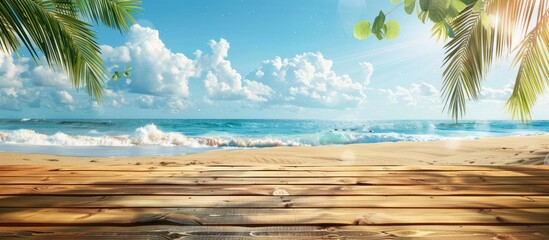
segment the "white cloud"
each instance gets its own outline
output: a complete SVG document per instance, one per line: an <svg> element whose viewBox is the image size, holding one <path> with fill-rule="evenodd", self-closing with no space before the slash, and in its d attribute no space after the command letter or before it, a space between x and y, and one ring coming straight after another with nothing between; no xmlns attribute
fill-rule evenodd
<svg viewBox="0 0 549 240"><path fill-rule="evenodd" d="M188 85L189 78L193 77L197 77L199 73L194 61L188 58L183 53L174 53L166 47L160 38L157 30L141 26L136 24L131 27L128 35L130 40L123 46L113 48L109 46L101 46L102 53L102 58L106 61L107 65L122 67L129 66L133 67L131 81L111 81L110 84L122 89L127 89L131 92L162 96L190 97Z"/></svg>
<svg viewBox="0 0 549 240"><path fill-rule="evenodd" d="M21 75L28 69L27 65L28 59L22 58L16 60L11 56L4 53L0 51L0 87L22 87L23 83L23 79Z"/></svg>
<svg viewBox="0 0 549 240"><path fill-rule="evenodd" d="M210 40L210 46L212 50L212 55L202 55L202 52L198 52L197 55L198 60L202 69L208 69L204 82L204 85L208 95L208 100L248 100L258 102L263 102L267 101L266 97L270 95L271 91L269 87L260 83L247 80L243 82L241 74L236 71L231 65L230 61L226 59L228 56L228 51L231 45L224 38L219 41Z"/></svg>
<svg viewBox="0 0 549 240"><path fill-rule="evenodd" d="M274 104L289 104L303 107L324 108L350 108L366 101L365 87L366 83L355 82L347 75L339 75L332 70L333 61L327 59L320 53L307 52L296 56L292 58L287 58L283 59L279 57L266 61L257 69L248 74L247 78L251 81L256 81L271 88L272 93L268 99Z"/></svg>
<svg viewBox="0 0 549 240"><path fill-rule="evenodd" d="M59 101L60 102L66 104L72 104L74 101L72 95L71 95L66 91L58 91L56 94Z"/></svg>
<svg viewBox="0 0 549 240"><path fill-rule="evenodd" d="M495 88L483 87L481 91L480 100L487 101L506 101L510 97L513 90L514 83L510 83L508 84L507 84L501 88Z"/></svg>
<svg viewBox="0 0 549 240"><path fill-rule="evenodd" d="M433 103L440 103L440 93L438 89L432 85L424 82L419 84L414 83L408 88L403 87L399 85L394 89L380 89L381 92L386 93L388 98L391 103L396 103L403 102L409 105L416 105L420 104Z"/></svg>
<svg viewBox="0 0 549 240"><path fill-rule="evenodd" d="M217 101L238 101L247 103L316 108L353 108L366 101L365 87L369 84L373 69L371 63L363 62L358 65L364 70L364 78L354 82L348 75L338 75L332 68L333 62L327 59L320 53L307 52L290 58L277 57L264 62L245 77L235 69L228 58L230 45L226 39L212 40L208 43L212 53L205 54L197 49L192 58L168 49L161 40L157 30L134 24L130 29L127 42L121 46L101 46L102 57L110 72L120 71L127 66L132 66L132 76L114 81L109 81L102 104L91 102L85 91L77 94L65 73L51 68L43 60L37 65L31 65L27 58L15 59L11 56L0 55L0 109L19 110L29 107L49 108L58 111L64 110L103 109L103 107L116 108L135 106L140 108L163 109L170 112L181 112L193 106L195 102L191 97L189 82L191 78L197 79L196 85L204 88L196 92L196 99L203 99L206 104L213 104Z"/></svg>
<svg viewBox="0 0 549 240"><path fill-rule="evenodd" d="M125 92L121 92L115 91L111 89L105 89L104 94L104 98L103 100L104 104L107 104L114 108L120 108L131 105L130 104L130 103L126 98Z"/></svg>
<svg viewBox="0 0 549 240"><path fill-rule="evenodd" d="M63 72L59 70L56 70L48 66L45 61L41 61L40 64L36 66L32 69L30 78L35 86L50 87L58 89L68 89L72 87L72 85L67 75Z"/></svg>
<svg viewBox="0 0 549 240"><path fill-rule="evenodd" d="M136 105L141 108L146 109L161 109L166 110L171 113L176 113L181 112L189 108L193 105L190 101L182 98L170 97L160 97L148 95L141 95L135 99Z"/></svg>
<svg viewBox="0 0 549 240"><path fill-rule="evenodd" d="M36 106L36 102L40 95L40 91L30 88L31 89L21 88L17 88L9 87L7 88L0 88L0 109L6 110L17 111L23 110L26 107L31 106L31 107L39 107L39 101L37 106Z"/></svg>
<svg viewBox="0 0 549 240"><path fill-rule="evenodd" d="M200 51L196 51L194 60L187 57L181 53L175 53L168 49L161 40L158 31L150 28L134 25L130 29L128 42L123 46L118 47L102 46L103 58L113 71L128 66L132 66L132 77L127 81L111 81L110 84L114 89L150 95L180 98L190 98L189 85L189 78L199 78L205 71L204 86L209 100L233 100L266 101L265 95L269 93L267 86L249 81L243 81L242 77L232 66L231 62L227 59L230 46L228 41L222 39L218 41L210 40L211 55L205 55Z"/></svg>
<svg viewBox="0 0 549 240"><path fill-rule="evenodd" d="M165 106L166 105L169 112L176 113L181 112L187 109L192 106L191 104L183 99L179 98L167 98L165 102Z"/></svg>
<svg viewBox="0 0 549 240"><path fill-rule="evenodd" d="M147 95L141 95L136 99L137 105L138 106L141 108L153 108L154 106L155 100L153 96Z"/></svg>
<svg viewBox="0 0 549 240"><path fill-rule="evenodd" d="M360 66L363 70L365 75L364 84L366 86L368 86L370 83L371 76L372 76L374 72L374 68L372 64L368 62L362 62L358 64L360 65Z"/></svg>
<svg viewBox="0 0 549 240"><path fill-rule="evenodd" d="M57 110L59 110L65 108L71 111L73 111L77 109L77 108L74 104L75 102L71 94L66 91L58 91L53 93L52 92L53 98L51 99L53 102L53 104L49 103L49 101L48 101L43 105Z"/></svg>

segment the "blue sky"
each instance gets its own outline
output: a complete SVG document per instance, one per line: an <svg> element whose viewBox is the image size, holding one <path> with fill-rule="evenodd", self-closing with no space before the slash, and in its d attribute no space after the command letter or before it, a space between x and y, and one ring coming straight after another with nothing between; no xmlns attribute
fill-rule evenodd
<svg viewBox="0 0 549 240"><path fill-rule="evenodd" d="M143 14L137 17L139 23L124 35L114 30L98 27L97 31L106 65L112 72L129 65L134 68L130 78L109 82L105 99L99 105L89 100L85 91L74 91L63 74L35 64L24 57L0 56L0 77L4 79L0 86L0 117L5 118L296 118L319 119L447 119L448 115L443 112L439 90L441 85L441 66L444 54L443 45L430 38L430 25L421 23L416 17L406 15L401 7L387 17L401 23L401 37L392 41L379 41L375 38L359 41L352 36L352 27L360 19L373 20L379 10L388 11L394 7L389 1L375 0L168 0L157 1L143 0ZM479 102L469 104L468 119L509 119L503 107L505 99L509 96L514 72L508 62L503 62L494 68L486 82L483 97ZM538 119L549 119L549 100L544 97L537 106L534 117Z"/></svg>

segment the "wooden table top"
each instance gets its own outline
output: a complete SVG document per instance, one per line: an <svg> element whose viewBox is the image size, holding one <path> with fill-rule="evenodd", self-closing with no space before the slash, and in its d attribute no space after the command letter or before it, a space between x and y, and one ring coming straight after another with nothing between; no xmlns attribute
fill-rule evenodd
<svg viewBox="0 0 549 240"><path fill-rule="evenodd" d="M344 165L322 166L258 165L227 166L223 165L194 165L174 167L126 166L83 167L65 166L16 166L0 165L0 239L248 239L525 239L549 239L549 166L516 165L504 166L354 166Z"/></svg>

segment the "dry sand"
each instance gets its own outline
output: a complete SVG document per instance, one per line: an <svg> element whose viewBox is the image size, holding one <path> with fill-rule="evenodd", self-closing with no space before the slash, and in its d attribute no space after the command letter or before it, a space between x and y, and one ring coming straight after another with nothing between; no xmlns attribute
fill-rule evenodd
<svg viewBox="0 0 549 240"><path fill-rule="evenodd" d="M167 156L133 157L129 158L117 157L108 158L100 157L75 157L34 154L10 153L4 152L0 153L0 165L51 165L96 166L119 165L147 165L176 166L194 164L248 165L252 164L297 165L446 165L497 165L520 164L542 164L549 153L549 135L534 136L484 138L477 140L441 141L427 142L411 142L360 144L336 146L304 147L281 147L247 150L229 150L179 156Z"/></svg>

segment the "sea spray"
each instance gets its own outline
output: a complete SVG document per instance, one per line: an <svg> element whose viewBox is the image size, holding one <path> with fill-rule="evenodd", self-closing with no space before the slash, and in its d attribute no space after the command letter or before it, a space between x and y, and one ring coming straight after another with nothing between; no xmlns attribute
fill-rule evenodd
<svg viewBox="0 0 549 240"><path fill-rule="evenodd" d="M9 132L0 132L0 142L5 143L35 145L83 146L133 146L146 145L167 146L171 147L176 146L182 146L195 148L206 147L233 147L250 148L284 146L309 146L343 144L378 142L415 141L430 141L444 139L438 136L432 135L410 135L395 133L379 133L343 131L330 131L308 134L268 136L258 137L232 136L188 136L181 133L163 131L154 124L148 124L136 129L133 134L127 135L105 135L101 136L79 135L70 135L60 132L50 135L42 134L32 130L26 129L21 129Z"/></svg>
<svg viewBox="0 0 549 240"><path fill-rule="evenodd" d="M335 121L313 120L284 120L188 119L184 120L170 119L94 119L24 119L0 119L0 151L44 153L65 155L108 156L120 156L175 155L209 151L221 149L274 147L279 146L309 146L408 141L418 142L440 140L476 139L483 137L549 134L549 121L535 121L527 126L510 121L464 121L457 124L450 121L427 121L423 120L403 121ZM445 141L453 144L459 141Z"/></svg>

